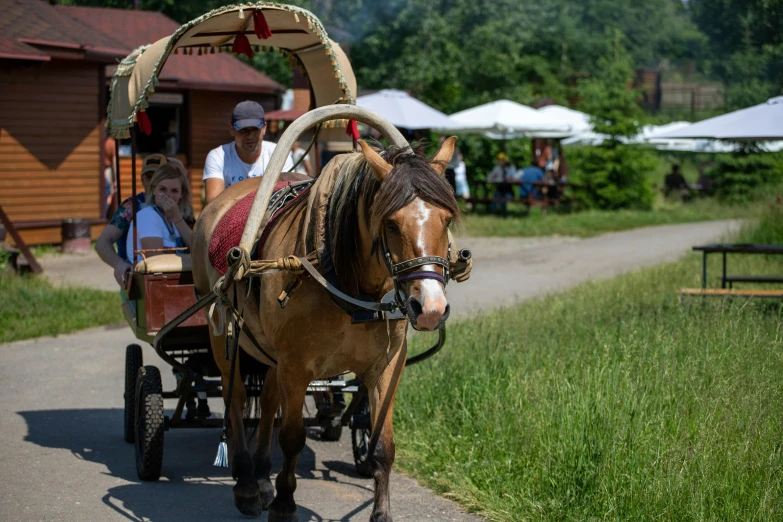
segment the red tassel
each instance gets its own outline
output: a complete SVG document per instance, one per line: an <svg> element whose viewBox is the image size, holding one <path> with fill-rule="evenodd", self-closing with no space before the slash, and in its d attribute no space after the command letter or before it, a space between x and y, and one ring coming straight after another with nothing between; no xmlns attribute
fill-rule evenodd
<svg viewBox="0 0 783 522"><path fill-rule="evenodd" d="M263 12L260 10L255 10L253 14L254 25L254 29L256 36L260 39L266 39L272 36L273 34L266 21Z"/></svg>
<svg viewBox="0 0 783 522"><path fill-rule="evenodd" d="M243 33L239 33L235 37L231 51L232 53L239 54L245 54L249 59L253 59L254 53L250 45L248 38Z"/></svg>
<svg viewBox="0 0 783 522"><path fill-rule="evenodd" d="M357 123L355 120L350 120L348 125L346 129L346 135L352 137L354 147L355 147L360 136L359 133Z"/></svg>
<svg viewBox="0 0 783 522"><path fill-rule="evenodd" d="M140 129L144 134L148 136L151 134L152 128L151 123L147 114L140 110L137 114L137 123Z"/></svg>

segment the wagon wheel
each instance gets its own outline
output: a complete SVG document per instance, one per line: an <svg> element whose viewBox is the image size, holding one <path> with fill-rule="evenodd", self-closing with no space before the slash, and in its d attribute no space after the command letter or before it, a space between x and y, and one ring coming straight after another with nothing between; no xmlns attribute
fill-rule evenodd
<svg viewBox="0 0 783 522"><path fill-rule="evenodd" d="M139 369L143 366L142 348L136 344L131 344L126 347L125 366L124 412L124 438L126 442L133 443L135 438L135 410L136 382Z"/></svg>
<svg viewBox="0 0 783 522"><path fill-rule="evenodd" d="M135 447L137 474L141 480L150 481L156 481L160 477L162 465L164 437L164 414L161 377L158 369L154 366L143 366L138 373L136 390Z"/></svg>
<svg viewBox="0 0 783 522"><path fill-rule="evenodd" d="M356 410L351 420L351 425L352 445L355 464L357 473L365 477L373 477L372 468L368 453L371 434L369 400L367 394L363 394L359 400L361 401Z"/></svg>

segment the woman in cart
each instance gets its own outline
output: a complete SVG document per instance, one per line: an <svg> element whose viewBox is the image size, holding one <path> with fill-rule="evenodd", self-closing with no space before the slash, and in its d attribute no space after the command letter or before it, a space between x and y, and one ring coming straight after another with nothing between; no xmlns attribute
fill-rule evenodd
<svg viewBox="0 0 783 522"><path fill-rule="evenodd" d="M159 167L155 172L150 183L150 189L146 206L137 213L135 225L137 228L135 249L133 244L134 232L134 223L131 224L127 240L127 256L132 265L141 260L141 255L137 255L135 261L131 261L134 250L152 250L144 255L148 257L163 253L155 250L173 248L190 247L192 226L194 222L191 201L191 193L186 171L179 163L170 162Z"/></svg>

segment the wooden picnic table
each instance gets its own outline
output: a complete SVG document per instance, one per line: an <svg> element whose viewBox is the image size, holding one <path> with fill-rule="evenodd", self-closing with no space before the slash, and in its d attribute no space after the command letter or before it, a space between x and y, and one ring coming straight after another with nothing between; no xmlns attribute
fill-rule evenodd
<svg viewBox="0 0 783 522"><path fill-rule="evenodd" d="M703 255L702 278L702 289L706 289L707 281L707 255L719 252L722 256L722 269L721 288L725 289L728 282L730 290L735 282L756 283L783 283L783 276L759 275L727 275L727 254L731 253L750 254L783 255L783 245L765 244L707 244L709 245L696 246L692 247L694 251L701 251Z"/></svg>
<svg viewBox="0 0 783 522"><path fill-rule="evenodd" d="M474 190L481 185L484 189L485 196L482 198L475 196L466 199L467 202L476 204L507 203L518 203L526 205L529 209L535 206L545 208L551 204L555 204L564 200L563 193L567 187L573 187L579 188L581 185L572 184L566 181L558 181L554 182L549 180L531 181L514 180L500 183L494 182L484 182L476 184ZM495 197L495 187L503 184L512 186L517 185L530 185L537 188L547 190L540 190L541 198L536 198L532 191L525 198L513 198ZM558 188L558 196L554 198L549 196L549 189Z"/></svg>

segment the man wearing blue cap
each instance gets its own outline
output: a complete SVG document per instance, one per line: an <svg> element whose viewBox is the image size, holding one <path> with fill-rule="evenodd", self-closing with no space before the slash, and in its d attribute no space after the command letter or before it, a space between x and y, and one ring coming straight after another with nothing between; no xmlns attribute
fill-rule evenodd
<svg viewBox="0 0 783 522"><path fill-rule="evenodd" d="M207 204L217 197L225 188L246 179L263 175L277 144L263 140L266 128L264 118L264 108L254 101L244 101L237 105L232 114L230 132L235 141L214 149L208 153L203 172ZM292 171L293 165L290 152L283 167L283 172Z"/></svg>

